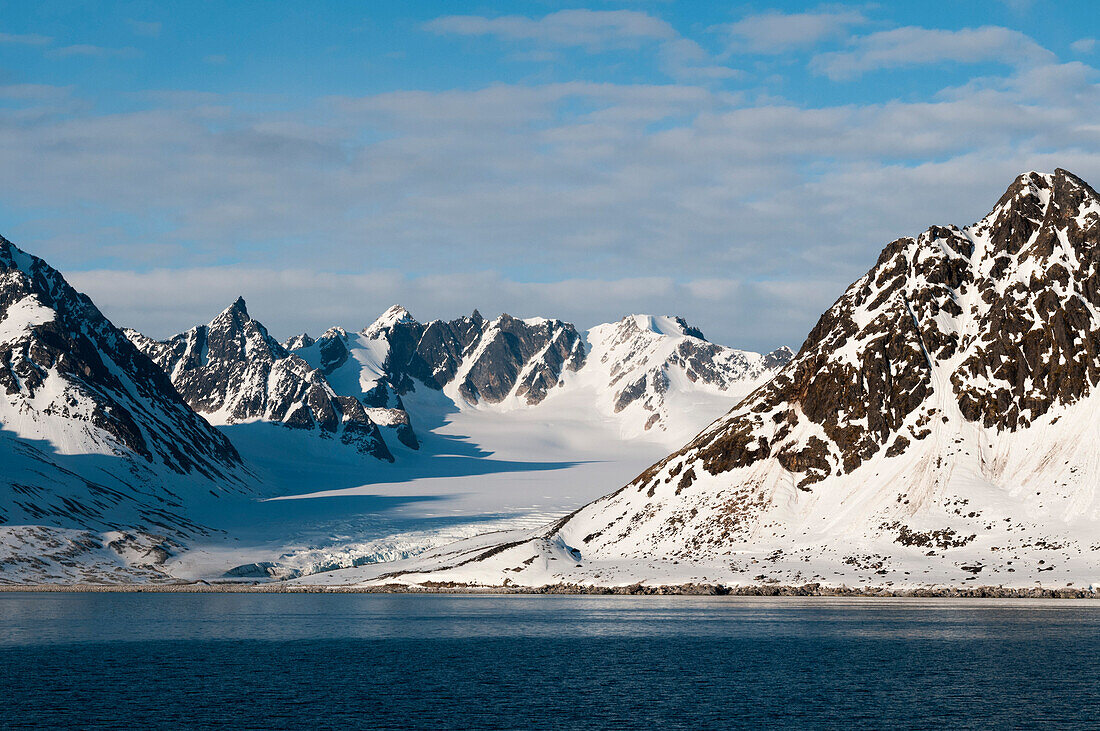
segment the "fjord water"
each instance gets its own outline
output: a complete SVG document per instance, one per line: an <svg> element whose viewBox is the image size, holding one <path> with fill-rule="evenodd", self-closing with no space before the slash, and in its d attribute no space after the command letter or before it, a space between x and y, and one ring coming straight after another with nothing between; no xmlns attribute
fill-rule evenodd
<svg viewBox="0 0 1100 731"><path fill-rule="evenodd" d="M678 597L206 594L54 594L0 593L0 728L480 728L1003 728L1026 727L1095 728L1100 714L1100 603L1062 601L824 600Z"/></svg>

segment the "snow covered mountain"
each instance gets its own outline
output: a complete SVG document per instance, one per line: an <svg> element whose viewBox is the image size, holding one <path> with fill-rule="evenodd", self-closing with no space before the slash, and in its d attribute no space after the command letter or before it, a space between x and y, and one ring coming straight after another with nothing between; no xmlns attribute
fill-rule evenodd
<svg viewBox="0 0 1100 731"><path fill-rule="evenodd" d="M212 424L225 425L257 421L276 423L290 428L313 432L322 438L337 439L364 454L388 461L394 460L377 427L357 398L336 393L327 382L322 372L288 351L271 336L263 325L250 317L243 298L239 298L207 325L201 325L162 342L152 340L135 331L126 331L129 338L163 369L185 401Z"/></svg>
<svg viewBox="0 0 1100 731"><path fill-rule="evenodd" d="M466 404L497 404L513 396L529 406L542 401L551 389L559 384L564 373L579 368L584 362L583 342L573 325L556 320L537 318L521 320L506 314L488 322L475 310L471 316L449 321L436 320L426 324L418 323L403 307L394 306L361 334L369 340L384 341L389 345L383 364L390 381L403 394L421 383L433 389L446 390L456 401Z"/></svg>
<svg viewBox="0 0 1100 731"><path fill-rule="evenodd" d="M365 391L383 383L402 395L414 391L418 384L443 391L459 408L476 408L500 412L531 408L543 411L550 420L559 408L595 410L594 418L604 417L618 423L620 437L633 438L651 431L681 433L686 425L691 434L726 410L770 376L793 356L785 346L765 356L713 344L680 318L631 315L616 323L600 325L582 335L569 323L544 318L518 319L506 314L488 322L477 312L456 320L419 323L403 308L396 305L358 336L360 388ZM297 352L312 352L314 346Z"/></svg>
<svg viewBox="0 0 1100 731"><path fill-rule="evenodd" d="M575 380L575 386L588 387L598 409L606 415L614 415L622 424L622 434L627 437L638 436L648 431L667 432L683 441L710 420L700 422L700 413L716 418L769 378L794 356L786 346L764 355L722 346L707 341L701 331L687 324L682 318L631 315L617 322L596 326L587 332L588 354L585 365Z"/></svg>
<svg viewBox="0 0 1100 731"><path fill-rule="evenodd" d="M411 418L390 378L386 365L389 344L382 338L372 338L363 333L351 334L339 327L332 327L315 340L305 335L290 339L298 346L293 353L321 373L334 390L345 398L352 398L362 405L368 417L391 435L397 443L414 450L419 449L419 441L412 426Z"/></svg>
<svg viewBox="0 0 1100 731"><path fill-rule="evenodd" d="M420 322L398 304L356 334L335 326L315 339L304 333L279 344L247 312L241 299L209 323L159 343L130 330L129 337L168 373L187 402L216 425L254 421L275 422L329 436L343 423L344 438L353 428L364 434L363 417L381 428L385 438L364 441L365 451L390 461L397 444L418 450L417 417L404 403L412 392L439 392L453 408L502 412L539 407L549 421L559 417L558 411L592 410L593 418L612 421L620 438L635 438L649 433L661 440L682 440L721 414L791 359L787 347L762 355L715 345L680 318L634 315L580 334L572 324L545 318L518 319L504 313L490 322L478 313L448 321Z"/></svg>
<svg viewBox="0 0 1100 731"><path fill-rule="evenodd" d="M964 585L968 582L1016 586L1100 584L1100 231L1100 196L1083 181L1060 168L1052 174L1026 173L1014 182L987 216L970 227L938 226L888 244L871 270L850 286L811 331L797 356L773 378L687 444L618 490L541 531L508 534L455 545L398 568L408 572L388 581L446 580L537 585L562 581L589 583L823 583L878 586ZM339 583L378 577L368 571L317 579Z"/></svg>
<svg viewBox="0 0 1100 731"><path fill-rule="evenodd" d="M249 489L249 479L232 444L186 405L163 373L103 316L87 297L75 291L55 269L0 237L0 465L0 555L6 560L7 545L52 547L63 554L105 549L95 532L113 531L115 541L140 542L135 533L181 536L205 532L189 516L187 505L197 496L217 496ZM25 555L22 561L48 563Z"/></svg>

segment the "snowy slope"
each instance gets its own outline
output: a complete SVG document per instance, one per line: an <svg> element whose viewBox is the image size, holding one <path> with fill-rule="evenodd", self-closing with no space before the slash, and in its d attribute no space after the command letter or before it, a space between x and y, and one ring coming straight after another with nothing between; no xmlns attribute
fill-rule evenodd
<svg viewBox="0 0 1100 731"><path fill-rule="evenodd" d="M9 400L4 406L0 453L9 483L0 512L0 581L161 580L170 576L213 578L243 563L271 564L281 576L407 556L494 528L536 527L584 504L646 466L681 439L721 415L780 366L789 351L763 356L713 345L678 318L632 316L581 335L571 324L551 319L471 316L422 324L396 305L357 334L333 327L317 338L301 335L279 344L239 299L211 321L162 342L112 328L86 300L71 292L79 306L65 309L63 336L53 338L60 317L50 298L12 296L0 328L0 338L31 358L8 357ZM93 349L74 334L91 328ZM195 490L195 472L211 483ZM280 500L256 502L256 494Z"/></svg>
<svg viewBox="0 0 1100 731"><path fill-rule="evenodd" d="M599 412L618 421L622 438L635 438L648 432L667 443L681 443L767 380L794 355L785 346L765 355L709 343L700 332L679 318L631 315L618 322L596 326L587 332L588 352L584 367L563 384L565 391L584 391Z"/></svg>
<svg viewBox="0 0 1100 731"><path fill-rule="evenodd" d="M678 319L634 316L579 336L571 326L548 319L482 318L478 313L451 321L418 322L396 305L358 334L334 327L315 340L302 338L294 354L321 373L335 393L361 400L372 420L385 425L387 414L410 416L418 431L392 435L382 428L396 461L367 468L329 443L298 439L286 430L257 432L257 423L222 426L279 500L258 505L220 524L235 540L233 546L208 544L174 560L173 568L180 576L209 578L231 568L235 575L287 576L404 557L491 529L532 528L570 512L637 473L685 437L720 416L790 356L784 348L768 357L716 346ZM644 389L627 408L614 408L629 384L667 379L670 388ZM548 388L533 404L526 385L541 382ZM544 381L527 377L536 371L546 374Z"/></svg>
<svg viewBox="0 0 1100 731"><path fill-rule="evenodd" d="M673 318L630 317L619 323L593 329L582 342L570 339L567 328L550 320L483 319L479 316L420 324L397 306L356 335L335 327L295 353L323 372L334 389L384 408L384 404L411 414L417 427L417 450L391 440L396 462L367 471L320 444L307 451L280 438L256 440L232 426L228 432L283 499L263 504L241 518L242 528L226 527L238 540L232 550L214 544L180 558L173 568L183 577L208 577L243 563L234 575L287 576L404 557L493 529L532 528L568 513L639 472L683 438L720 416L790 356L784 348L768 357L708 344L698 332ZM527 361L519 357L503 372L513 374L506 396L498 401L467 401L460 389L475 363L489 360L482 346L510 330L530 339ZM524 373L547 364L546 354L562 340L587 357L576 371L565 369L546 396L533 405L520 389ZM674 388L647 394L650 404L671 421L644 428L652 413L640 404L615 412L620 390L648 374L667 374ZM292 511L303 517L293 520L282 517ZM278 524L280 531L259 531Z"/></svg>
<svg viewBox="0 0 1100 731"><path fill-rule="evenodd" d="M683 441L768 379L793 356L787 347L764 355L713 344L680 318L632 315L620 321L596 326L582 336L569 323L543 318L518 319L505 314L489 322L476 311L471 317L420 324L401 306L395 306L355 337L336 327L312 345L294 351L324 372L339 393L355 393L380 405L402 405L401 396L421 389L440 390L460 410L476 409L500 414L529 409L546 421L580 410L624 440L642 437L671 445Z"/></svg>
<svg viewBox="0 0 1100 731"><path fill-rule="evenodd" d="M712 582L749 584L813 582L893 587L980 584L1067 586L1100 584L1100 299L1100 198L1086 183L1061 169L1052 174L1027 173L1016 180L988 216L968 228L940 227L888 244L875 265L822 316L797 355L778 375L689 443L622 488L545 529L458 544L390 569L410 572L389 580L535 584L573 581L593 584ZM336 583L372 580L384 570L372 567L314 578Z"/></svg>
<svg viewBox="0 0 1100 731"><path fill-rule="evenodd" d="M289 352L271 336L263 325L250 317L243 299L239 298L210 322L175 336L164 342L153 341L134 331L127 331L127 335L169 375L174 386L191 407L216 426L260 422L310 433L320 439L335 439L365 455L388 461L393 459L380 432L358 399L334 391L323 374L300 357Z"/></svg>
<svg viewBox="0 0 1100 731"><path fill-rule="evenodd" d="M132 531L147 540L152 533L177 538L207 534L209 529L192 521L189 508L197 502L217 501L251 489L251 481L231 443L185 405L163 372L144 355L81 294L72 289L57 271L0 237L0 466L0 563L6 576L19 559L7 553L22 541L49 543L66 531L96 535L106 531Z"/></svg>
<svg viewBox="0 0 1100 731"><path fill-rule="evenodd" d="M400 445L416 450L420 443L412 426L411 419L390 379L386 366L390 345L384 337L369 337L366 333L350 334L342 328L332 327L316 340L302 345L293 351L293 355L301 359L322 374L332 390L344 398L354 399L363 406L367 418L382 428L385 440L391 453Z"/></svg>

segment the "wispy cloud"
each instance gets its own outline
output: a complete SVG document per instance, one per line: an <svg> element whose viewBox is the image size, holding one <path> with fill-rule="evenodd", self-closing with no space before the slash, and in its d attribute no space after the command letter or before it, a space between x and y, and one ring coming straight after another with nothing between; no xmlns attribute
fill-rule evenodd
<svg viewBox="0 0 1100 731"><path fill-rule="evenodd" d="M0 98L24 101L43 101L56 100L72 95L73 87L63 87L41 84L13 84L0 87Z"/></svg>
<svg viewBox="0 0 1100 731"><path fill-rule="evenodd" d="M48 36L37 34L13 34L0 32L0 44L9 44L39 46L51 43L53 39Z"/></svg>
<svg viewBox="0 0 1100 731"><path fill-rule="evenodd" d="M1098 42L1096 38L1093 38L1083 38L1075 41L1070 44L1070 48L1075 52L1081 54L1091 54L1095 52L1098 46Z"/></svg>
<svg viewBox="0 0 1100 731"><path fill-rule="evenodd" d="M955 30L932 29L909 26L870 34L853 39L850 50L819 54L813 59L812 68L834 80L852 79L868 72L885 69L934 65L949 63L975 63L994 62L1016 67L1053 62L1056 56L1019 31L997 26L984 26L979 28Z"/></svg>
<svg viewBox="0 0 1100 731"><path fill-rule="evenodd" d="M83 57L92 58L133 58L140 57L143 53L138 49L130 47L115 48L86 44L74 44L50 50L47 55L57 58Z"/></svg>
<svg viewBox="0 0 1100 731"><path fill-rule="evenodd" d="M1100 102L1100 90L1080 63L1038 68L997 83L961 88L939 101L810 107L772 101L749 104L743 97L699 86L572 82L540 85L496 85L469 91L409 91L330 99L299 114L245 112L255 105L208 93L150 110L103 116L92 111L13 122L14 110L0 110L0 166L22 172L0 182L0 199L25 210L49 209L33 248L62 267L134 269L136 263L191 268L234 260L238 270L267 269L351 272L416 266L422 287L399 283L360 303L365 321L392 298L441 316L485 305L527 314L537 309L588 323L638 309L671 309L682 296L682 313L725 342L762 346L800 341L809 323L792 318L763 327L759 317L730 318L746 300L718 299L709 309L699 293L715 290L699 284L690 296L677 287L717 271L739 281L826 282L834 292L861 272L885 241L936 223L966 223L979 218L1020 170L1068 167L1089 179L1100 179L1100 129L1088 122ZM601 283L637 281L658 272L669 282L667 299L622 293L596 308L599 284L557 289L524 305L524 279L570 279L580 270L600 272ZM353 318L347 309L314 317L292 312L309 299L285 289L279 310L277 288L270 290L273 324L294 322L308 328ZM125 216L173 223L151 249L143 235L116 228ZM342 308L343 280L315 274L308 295ZM181 291L167 286L147 292L167 309ZM429 293L427 283L452 271L469 277L439 281L450 293ZM123 296L102 285L91 293L109 303ZM121 321L148 327L136 304ZM485 270L501 272L499 280L473 276ZM492 298L497 286L514 298ZM188 309L193 321L209 315Z"/></svg>
<svg viewBox="0 0 1100 731"><path fill-rule="evenodd" d="M615 49L634 49L646 44L658 44L660 66L672 79L701 81L728 78L737 75L737 71L718 63L695 41L683 37L668 23L647 13L627 10L599 11L579 9L558 11L540 18L517 16L486 17L482 16L446 16L427 22L423 29L442 35L487 36L502 40L528 42L540 47L517 56L519 60L548 61L555 57L547 50L552 47L580 47L592 54Z"/></svg>
<svg viewBox="0 0 1100 731"><path fill-rule="evenodd" d="M1100 84L1087 56L1059 61L1022 32L999 27L964 29L888 28L885 9L829 6L802 13L742 17L730 37L744 75L727 85L732 69L715 62L714 49L728 46L713 24L673 26L652 10L608 17L595 11L441 21L437 33L460 32L499 53L451 89L411 54L399 64L424 75L424 86L366 94L357 76L338 96L221 94L198 82L185 88L101 96L93 84L72 89L39 84L0 85L0 168L20 173L0 178L0 201L17 215L4 233L62 268L118 321L164 335L208 318L239 293L280 334L341 323L358 328L396 300L424 319L471 310L554 315L585 325L640 310L685 314L717 341L757 348L799 344L814 317L843 286L864 272L885 242L936 223L967 223L981 217L1018 172L1062 166L1100 182ZM800 64L809 55L817 73L848 79L875 69L974 63L974 68L924 69L917 89L905 86L910 74L876 76L860 85L833 85ZM536 70L513 62L517 54L543 54L569 62ZM432 40L433 54L459 50L417 32L408 45ZM759 74L787 74L787 86L753 84ZM122 25L108 45L125 46L131 37ZM770 56L779 47L800 53ZM1063 50L1076 35L1056 41Z"/></svg>
<svg viewBox="0 0 1100 731"><path fill-rule="evenodd" d="M667 22L643 12L625 10L603 11L578 9L557 11L541 18L518 16L489 17L468 15L456 15L437 18L425 24L423 28L434 33L473 36L493 36L501 39L531 41L549 45L582 47L592 52L621 47L635 47L643 41L674 39L678 34Z"/></svg>
<svg viewBox="0 0 1100 731"><path fill-rule="evenodd" d="M853 28L870 22L860 10L844 8L831 8L798 13L784 13L775 11L747 16L739 21L721 28L731 39L730 51L762 54L782 54L794 49L811 48L825 40L842 36Z"/></svg>
<svg viewBox="0 0 1100 731"><path fill-rule="evenodd" d="M128 19L126 22L133 34L146 37L158 37L162 31L163 25L160 21L145 21L133 19Z"/></svg>

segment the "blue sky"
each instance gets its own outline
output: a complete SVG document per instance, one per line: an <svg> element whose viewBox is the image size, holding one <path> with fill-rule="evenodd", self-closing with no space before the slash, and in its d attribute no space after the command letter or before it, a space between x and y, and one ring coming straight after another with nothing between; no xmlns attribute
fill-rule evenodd
<svg viewBox="0 0 1100 731"><path fill-rule="evenodd" d="M1091 2L1012 1L849 4L644 2L401 2L0 2L0 233L59 267L116 321L160 337L209 319L239 293L278 336L338 324L358 329L395 301L423 319L469 312L557 316L587 326L638 311L684 315L719 342L759 349L800 342L822 309L870 265L885 242L938 223L966 224L982 216L1019 171L1063 167L1100 182L1100 16Z"/></svg>

